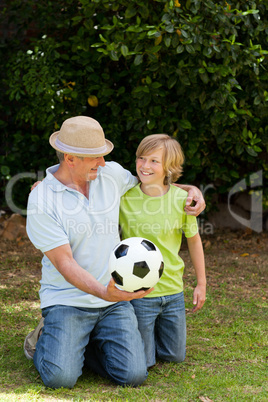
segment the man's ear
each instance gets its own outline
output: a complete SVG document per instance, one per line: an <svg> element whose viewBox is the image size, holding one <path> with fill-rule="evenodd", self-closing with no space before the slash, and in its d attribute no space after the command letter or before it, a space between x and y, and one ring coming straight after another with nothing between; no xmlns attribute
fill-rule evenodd
<svg viewBox="0 0 268 402"><path fill-rule="evenodd" d="M73 167L75 163L75 156L68 154L64 154L64 159L65 161L69 167Z"/></svg>

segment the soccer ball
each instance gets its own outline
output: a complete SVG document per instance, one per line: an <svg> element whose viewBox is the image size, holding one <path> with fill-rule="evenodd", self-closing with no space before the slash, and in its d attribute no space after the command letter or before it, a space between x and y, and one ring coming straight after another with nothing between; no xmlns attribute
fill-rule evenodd
<svg viewBox="0 0 268 402"><path fill-rule="evenodd" d="M141 290L146 290L153 287L158 281L162 275L164 267L162 254L155 244L144 238L136 237L132 237L122 241L115 247L110 256L109 263L109 270L118 287L123 290L130 292L135 292Z"/></svg>

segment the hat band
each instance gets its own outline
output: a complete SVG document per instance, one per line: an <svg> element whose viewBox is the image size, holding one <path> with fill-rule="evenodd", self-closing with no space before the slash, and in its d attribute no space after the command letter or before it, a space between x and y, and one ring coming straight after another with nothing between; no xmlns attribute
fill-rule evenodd
<svg viewBox="0 0 268 402"><path fill-rule="evenodd" d="M58 138L57 138L56 137L55 144L62 152L67 153L87 154L99 154L103 153L107 151L107 146L105 145L101 147L95 148L81 148L73 146L70 146L61 142Z"/></svg>

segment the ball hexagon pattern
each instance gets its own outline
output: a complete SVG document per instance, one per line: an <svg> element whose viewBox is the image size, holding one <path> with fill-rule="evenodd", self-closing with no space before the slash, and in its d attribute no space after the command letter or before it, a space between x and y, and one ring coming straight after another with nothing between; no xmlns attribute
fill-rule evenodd
<svg viewBox="0 0 268 402"><path fill-rule="evenodd" d="M110 256L109 265L109 270L116 283L118 288L131 292L135 292L139 290L146 290L154 286L162 276L164 268L164 264L162 254L156 245L149 240L139 237L132 237L122 241L115 247Z"/></svg>

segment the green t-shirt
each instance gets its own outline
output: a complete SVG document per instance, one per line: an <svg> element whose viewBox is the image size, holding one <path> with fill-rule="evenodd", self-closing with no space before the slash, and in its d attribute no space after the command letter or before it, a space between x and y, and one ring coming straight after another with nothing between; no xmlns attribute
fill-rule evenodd
<svg viewBox="0 0 268 402"><path fill-rule="evenodd" d="M194 236L198 231L197 221L195 217L185 214L184 209L187 197L187 192L175 186L171 185L169 191L164 195L160 197L151 197L143 193L140 188L140 184L138 184L121 197L119 221L121 226L122 234L123 239L131 237L143 237L153 242L160 250L163 256L164 262L164 272L160 280L154 287L154 291L150 293L147 297L155 297L180 293L183 289L183 280L184 262L178 254L180 249L183 232L187 238Z"/></svg>

